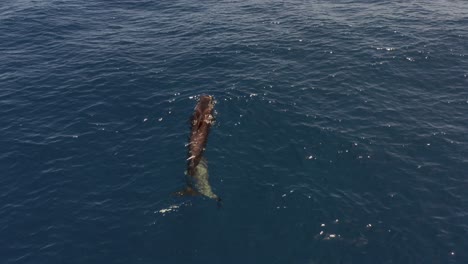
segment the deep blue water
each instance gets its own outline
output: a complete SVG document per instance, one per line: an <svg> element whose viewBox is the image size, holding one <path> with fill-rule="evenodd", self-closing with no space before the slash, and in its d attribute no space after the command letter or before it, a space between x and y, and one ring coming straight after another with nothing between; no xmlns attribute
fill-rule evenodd
<svg viewBox="0 0 468 264"><path fill-rule="evenodd" d="M150 1L4 0L0 5L0 263L324 263L468 263L468 2L460 0L376 1L277 1L255 0L212 1ZM197 96L204 93L216 96L217 123L212 129L205 155L209 162L212 187L225 201L219 210L214 201L198 197L181 199L170 195L184 186L189 121Z"/></svg>

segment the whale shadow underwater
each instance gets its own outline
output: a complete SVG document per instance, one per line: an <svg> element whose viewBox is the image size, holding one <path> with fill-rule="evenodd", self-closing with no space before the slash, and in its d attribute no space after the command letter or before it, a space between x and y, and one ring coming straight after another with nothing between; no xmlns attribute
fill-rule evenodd
<svg viewBox="0 0 468 264"><path fill-rule="evenodd" d="M191 131L189 139L188 148L187 168L185 175L187 185L183 190L176 193L179 196L196 196L200 195L217 201L219 207L222 200L218 195L214 193L209 182L208 164L206 159L203 156L206 148L208 137L212 124L214 124L214 109L215 101L212 95L201 95L195 107L194 112L191 118Z"/></svg>

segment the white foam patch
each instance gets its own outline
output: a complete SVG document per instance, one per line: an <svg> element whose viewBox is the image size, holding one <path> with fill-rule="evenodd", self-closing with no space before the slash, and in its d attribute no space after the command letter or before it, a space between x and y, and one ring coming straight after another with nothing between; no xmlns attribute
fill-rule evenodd
<svg viewBox="0 0 468 264"><path fill-rule="evenodd" d="M164 215L168 213L175 212L182 206L180 205L171 205L168 207L154 212L157 213Z"/></svg>

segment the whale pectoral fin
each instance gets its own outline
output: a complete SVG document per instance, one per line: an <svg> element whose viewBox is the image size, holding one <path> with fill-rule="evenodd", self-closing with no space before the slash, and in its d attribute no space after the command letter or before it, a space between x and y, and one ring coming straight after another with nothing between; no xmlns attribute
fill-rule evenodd
<svg viewBox="0 0 468 264"><path fill-rule="evenodd" d="M200 193L196 191L196 190L191 187L187 186L184 190L176 192L175 194L174 192L174 195L179 196L195 196L200 195Z"/></svg>

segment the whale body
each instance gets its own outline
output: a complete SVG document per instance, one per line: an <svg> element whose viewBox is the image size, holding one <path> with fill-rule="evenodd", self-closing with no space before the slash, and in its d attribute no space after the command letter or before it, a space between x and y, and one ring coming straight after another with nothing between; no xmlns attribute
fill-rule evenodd
<svg viewBox="0 0 468 264"><path fill-rule="evenodd" d="M199 164L206 147L207 141L211 126L214 122L214 118L213 114L215 101L213 97L208 95L202 95L199 99L191 119L191 132L188 147L188 166L187 170L189 175L193 175L195 167Z"/></svg>
<svg viewBox="0 0 468 264"><path fill-rule="evenodd" d="M206 159L203 156L205 150L210 129L214 121L214 108L215 102L213 97L209 95L202 95L199 99L191 119L191 130L188 148L188 152L186 176L187 185L185 189L177 193L180 195L202 195L211 199L215 199L219 202L222 200L213 192L209 182L208 167Z"/></svg>
<svg viewBox="0 0 468 264"><path fill-rule="evenodd" d="M195 167L193 175L187 175L188 188L189 187L193 189L194 194L200 194L209 198L214 199L220 201L220 199L212 190L209 180L208 168L207 161L202 157L198 165Z"/></svg>

